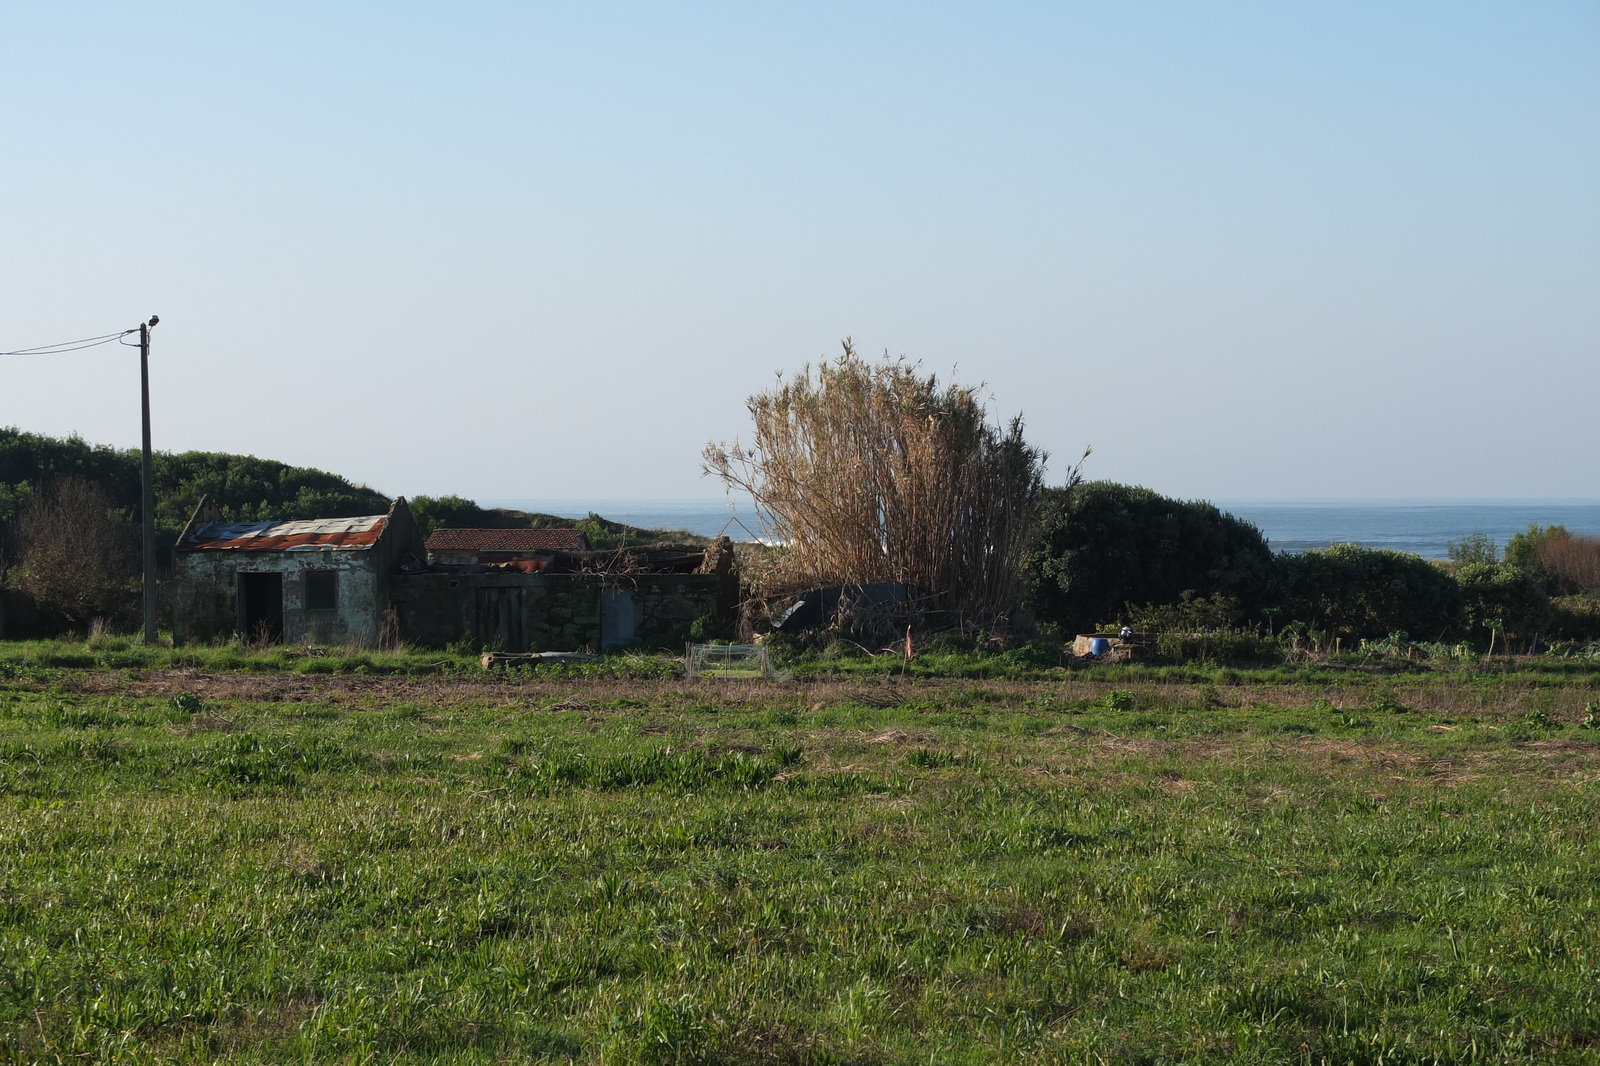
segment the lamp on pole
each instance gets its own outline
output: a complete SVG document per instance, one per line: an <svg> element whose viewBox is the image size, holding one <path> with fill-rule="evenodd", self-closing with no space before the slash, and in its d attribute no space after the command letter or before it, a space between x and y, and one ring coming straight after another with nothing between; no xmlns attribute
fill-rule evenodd
<svg viewBox="0 0 1600 1066"><path fill-rule="evenodd" d="M142 432L142 458L141 485L144 643L150 645L157 643L154 491L151 441L148 364L149 360L150 334L159 321L159 316L152 316L148 322L140 325Z"/></svg>

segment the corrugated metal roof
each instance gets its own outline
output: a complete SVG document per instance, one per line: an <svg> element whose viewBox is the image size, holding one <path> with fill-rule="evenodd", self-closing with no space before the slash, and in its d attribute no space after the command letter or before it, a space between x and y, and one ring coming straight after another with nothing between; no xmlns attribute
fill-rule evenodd
<svg viewBox="0 0 1600 1066"><path fill-rule="evenodd" d="M305 551L362 550L374 547L387 524L387 515L351 518L282 522L236 523L219 522L203 525L181 546L188 550Z"/></svg>
<svg viewBox="0 0 1600 1066"><path fill-rule="evenodd" d="M428 551L513 552L564 551L573 552L587 550L587 537L582 531L571 529L440 529L429 535L426 544Z"/></svg>

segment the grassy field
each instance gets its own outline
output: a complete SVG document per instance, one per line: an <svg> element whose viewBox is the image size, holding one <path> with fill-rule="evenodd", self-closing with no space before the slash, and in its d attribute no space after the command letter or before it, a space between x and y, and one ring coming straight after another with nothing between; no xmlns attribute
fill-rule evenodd
<svg viewBox="0 0 1600 1066"><path fill-rule="evenodd" d="M209 650L193 661L126 649L0 645L0 1061L575 1061L597 1063L1401 1063L1600 1062L1600 760L1600 679L1591 673L1101 670L1020 680L854 678L782 683L485 676L462 657L394 656L307 670L305 660Z"/></svg>

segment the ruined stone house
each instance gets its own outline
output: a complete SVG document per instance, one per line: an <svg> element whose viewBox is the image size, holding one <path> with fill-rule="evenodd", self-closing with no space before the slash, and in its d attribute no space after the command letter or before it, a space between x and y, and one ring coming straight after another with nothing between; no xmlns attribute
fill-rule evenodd
<svg viewBox="0 0 1600 1066"><path fill-rule="evenodd" d="M424 541L403 497L385 515L289 522L229 522L209 499L203 500L175 545L172 593L174 638L177 643L226 639L236 635L247 639L300 643L377 645L390 618L391 587L403 566L424 567Z"/></svg>
<svg viewBox="0 0 1600 1066"><path fill-rule="evenodd" d="M697 620L730 627L738 612L739 582L731 541L721 537L709 546L669 546L602 551L550 552L535 572L524 572L516 562L448 564L435 555L427 570L403 575L393 585L394 604L406 639L433 646L458 643L512 652L589 650L598 651L620 646L681 647Z"/></svg>
<svg viewBox="0 0 1600 1066"><path fill-rule="evenodd" d="M430 542L443 547L431 556L403 498L386 515L296 522L227 522L209 500L203 501L176 544L172 596L175 641L181 643L238 637L260 641L376 646L387 637L425 646L460 644L510 651L566 651L636 645L659 648L681 646L698 620L729 624L737 614L739 587L731 543L723 537L709 547L656 548L593 552L578 538L485 538L477 534L550 533L558 531L471 530Z"/></svg>

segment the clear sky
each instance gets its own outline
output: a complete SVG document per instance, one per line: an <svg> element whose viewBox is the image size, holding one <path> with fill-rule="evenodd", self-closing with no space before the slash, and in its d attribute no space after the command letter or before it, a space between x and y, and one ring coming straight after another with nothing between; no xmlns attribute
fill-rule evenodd
<svg viewBox="0 0 1600 1066"><path fill-rule="evenodd" d="M997 413L1022 412L1057 473L1090 442L1088 472L1190 497L1600 497L1600 4L1589 1L1101 2L1041 4L4 4L0 18L0 351L105 333L155 314L156 446L247 452L334 470L389 492L504 498L717 496L698 471L701 446L745 429L744 396L853 336L863 351L893 350L991 388ZM0 359L0 424L130 446L138 442L137 354L117 346L48 359Z"/></svg>

